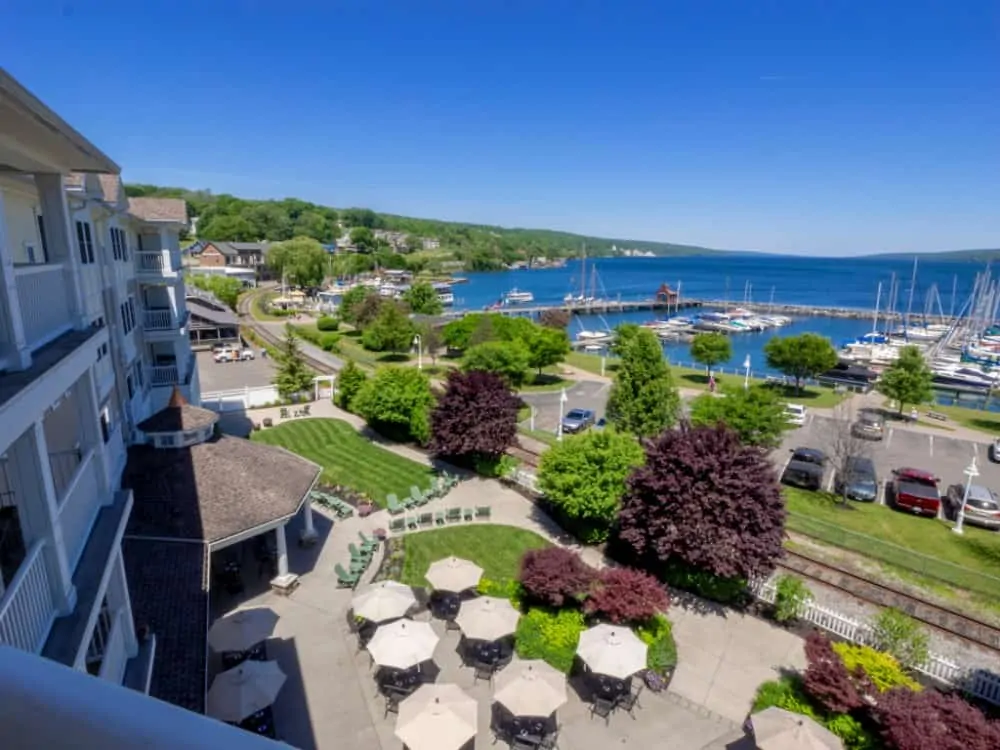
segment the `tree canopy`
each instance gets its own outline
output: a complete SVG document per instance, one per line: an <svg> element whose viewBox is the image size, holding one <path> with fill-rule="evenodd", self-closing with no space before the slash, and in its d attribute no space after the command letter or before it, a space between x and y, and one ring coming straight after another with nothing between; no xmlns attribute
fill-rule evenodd
<svg viewBox="0 0 1000 750"><path fill-rule="evenodd" d="M527 373L529 358L529 353L527 349L520 341L489 341L470 347L465 353L462 360L462 368L466 371L476 370L494 373L502 377L513 387L517 387L523 384Z"/></svg>
<svg viewBox="0 0 1000 750"><path fill-rule="evenodd" d="M709 376L713 367L728 361L732 358L732 345L729 337L722 333L716 332L704 332L695 335L690 345L690 354L695 361L706 366Z"/></svg>
<svg viewBox="0 0 1000 750"><path fill-rule="evenodd" d="M705 394L694 399L690 406L690 421L697 426L713 426L721 422L737 433L743 443L770 449L776 447L781 442L782 434L788 427L784 403L773 389L763 386L755 386L748 389L738 388L725 389L721 395Z"/></svg>
<svg viewBox="0 0 1000 750"><path fill-rule="evenodd" d="M835 367L838 362L837 352L828 338L814 333L804 333L796 336L776 337L768 341L764 348L767 365L795 380L796 388L800 391L803 379L815 377Z"/></svg>
<svg viewBox="0 0 1000 750"><path fill-rule="evenodd" d="M305 364L299 344L299 337L291 324L285 324L285 337L280 345L277 357L277 368L273 378L273 382L282 398L289 399L303 392L310 392L313 387L314 372Z"/></svg>
<svg viewBox="0 0 1000 750"><path fill-rule="evenodd" d="M427 315L439 315L444 309L437 292L432 285L426 282L416 282L403 294L403 298L413 313Z"/></svg>
<svg viewBox="0 0 1000 750"><path fill-rule="evenodd" d="M499 375L481 371L459 372L453 371L449 373L445 389L431 415L432 450L441 455L469 459L498 459L514 441L517 430L517 415L520 402Z"/></svg>
<svg viewBox="0 0 1000 750"><path fill-rule="evenodd" d="M525 340L528 352L528 366L536 369L540 375L544 368L557 364L565 359L571 348L569 338L565 331L547 327L537 326L529 332Z"/></svg>
<svg viewBox="0 0 1000 750"><path fill-rule="evenodd" d="M234 277L212 274L191 273L186 278L186 282L191 284L195 287L213 294L218 300L226 305L235 312L237 308L238 299L243 290L243 283Z"/></svg>
<svg viewBox="0 0 1000 750"><path fill-rule="evenodd" d="M675 423L680 409L680 398L658 339L651 331L639 329L629 333L621 349L621 359L610 392L607 407L607 419L620 430L630 432L641 437L652 437Z"/></svg>
<svg viewBox="0 0 1000 750"><path fill-rule="evenodd" d="M272 269L276 276L286 276L291 283L303 287L317 287L321 285L326 274L328 255L319 242L309 237L297 237L287 241L276 243L269 248L266 258L268 266Z"/></svg>
<svg viewBox="0 0 1000 750"><path fill-rule="evenodd" d="M334 401L337 406L348 411L353 411L353 401L363 387L367 380L367 374L352 360L348 360L345 365L338 371L335 382L335 392Z"/></svg>
<svg viewBox="0 0 1000 750"><path fill-rule="evenodd" d="M915 346L905 346L900 351L897 359L883 373L877 385L879 391L897 402L900 415L906 405L918 405L931 401L933 397L933 374L920 350Z"/></svg>
<svg viewBox="0 0 1000 750"><path fill-rule="evenodd" d="M411 438L422 444L426 444L430 437L430 411L434 404L429 378L414 367L382 367L377 370L374 376L366 381L351 403L353 410L360 415L376 430L395 438Z"/></svg>
<svg viewBox="0 0 1000 750"><path fill-rule="evenodd" d="M362 343L365 348L371 351L403 352L409 350L414 340L416 328L401 305L396 301L389 299L382 299L378 313L374 320L364 328L362 335Z"/></svg>

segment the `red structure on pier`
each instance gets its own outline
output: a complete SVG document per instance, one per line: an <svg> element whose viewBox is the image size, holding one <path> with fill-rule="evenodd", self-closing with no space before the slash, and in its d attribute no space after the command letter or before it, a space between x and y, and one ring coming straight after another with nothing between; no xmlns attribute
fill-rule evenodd
<svg viewBox="0 0 1000 750"><path fill-rule="evenodd" d="M656 293L656 302L663 304L676 304L679 297L679 292L674 290L667 284L664 283L661 284Z"/></svg>

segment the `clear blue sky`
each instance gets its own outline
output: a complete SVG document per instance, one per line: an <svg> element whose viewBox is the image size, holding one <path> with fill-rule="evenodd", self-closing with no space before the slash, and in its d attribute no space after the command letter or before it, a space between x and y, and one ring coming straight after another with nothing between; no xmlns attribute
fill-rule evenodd
<svg viewBox="0 0 1000 750"><path fill-rule="evenodd" d="M51 2L47 0L9 0L0 23L0 63L120 164L127 180L212 189L248 197L297 197L337 206L365 206L392 213L742 249L821 254L1000 247L1000 7L995 0L839 0L543 1L213 0Z"/></svg>

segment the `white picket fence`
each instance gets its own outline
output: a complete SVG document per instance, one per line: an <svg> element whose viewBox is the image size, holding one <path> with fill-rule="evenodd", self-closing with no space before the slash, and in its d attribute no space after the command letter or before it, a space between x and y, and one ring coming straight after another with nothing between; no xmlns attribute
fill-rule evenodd
<svg viewBox="0 0 1000 750"><path fill-rule="evenodd" d="M276 388L273 384L268 386L248 387L203 393L201 397L201 405L205 408L221 413L236 411L243 411L276 403L281 399Z"/></svg>

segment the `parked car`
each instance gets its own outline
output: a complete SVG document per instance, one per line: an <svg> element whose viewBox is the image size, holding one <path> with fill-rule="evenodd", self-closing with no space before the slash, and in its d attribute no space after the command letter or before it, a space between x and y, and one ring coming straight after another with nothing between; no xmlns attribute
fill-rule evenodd
<svg viewBox="0 0 1000 750"><path fill-rule="evenodd" d="M857 421L852 426L852 432L855 436L867 439L876 440L882 440L884 436L885 424L885 418L881 412L869 409L864 409L859 412Z"/></svg>
<svg viewBox="0 0 1000 750"><path fill-rule="evenodd" d="M781 476L782 483L812 490L818 490L822 488L825 473L826 457L822 451L810 448L801 447L793 450L792 455Z"/></svg>
<svg viewBox="0 0 1000 750"><path fill-rule="evenodd" d="M807 412L806 407L802 405L788 403L785 408L785 416L788 423L795 426L801 426L805 425Z"/></svg>
<svg viewBox="0 0 1000 750"><path fill-rule="evenodd" d="M594 410L574 408L569 411L562 419L562 432L571 434L581 432L591 426L595 423L596 416Z"/></svg>
<svg viewBox="0 0 1000 750"><path fill-rule="evenodd" d="M939 479L929 472L917 468L904 467L893 471L894 478L890 486L892 501L897 508L910 511L915 514L929 516L937 516L941 506L941 500L938 488Z"/></svg>
<svg viewBox="0 0 1000 750"><path fill-rule="evenodd" d="M241 349L233 346L224 346L215 352L213 356L214 361L218 363L254 360L255 356L254 351L250 348L245 348Z"/></svg>
<svg viewBox="0 0 1000 750"><path fill-rule="evenodd" d="M878 481L874 463L869 457L851 456L845 462L843 469L838 474L835 484L835 491L839 494L853 500L864 502L874 502L878 496Z"/></svg>
<svg viewBox="0 0 1000 750"><path fill-rule="evenodd" d="M994 530L1000 529L1000 501L995 493L987 487L973 484L969 486L969 491L965 506L964 517L966 523ZM948 489L945 495L944 500L948 517L953 520L957 518L958 511L962 504L965 497L965 486L961 484L953 484Z"/></svg>
<svg viewBox="0 0 1000 750"><path fill-rule="evenodd" d="M1000 438L996 438L990 446L988 451L989 459L994 462L1000 462Z"/></svg>

